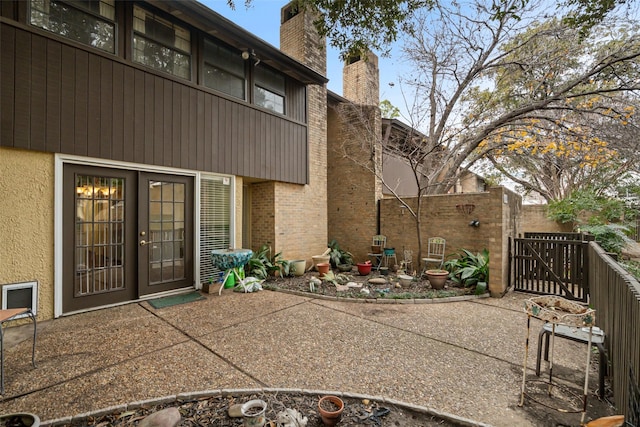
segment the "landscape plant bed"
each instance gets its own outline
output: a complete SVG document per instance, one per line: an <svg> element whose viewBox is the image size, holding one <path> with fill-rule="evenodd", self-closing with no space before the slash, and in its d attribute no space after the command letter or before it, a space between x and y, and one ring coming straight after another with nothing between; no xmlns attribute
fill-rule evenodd
<svg viewBox="0 0 640 427"><path fill-rule="evenodd" d="M179 427L204 426L235 427L244 425L242 417L233 418L228 416L228 408L235 404L241 404L253 399L260 399L267 402L266 426L277 426L277 414L287 408L295 409L308 419L307 427L319 427L323 425L319 416L317 407L321 394L296 392L263 392L251 394L216 395L185 400L145 405L141 407L95 416L86 416L68 423L54 423L53 425L74 427L90 425L97 426L135 426L148 415L166 408L177 407L182 417ZM342 427L349 427L373 425L378 426L427 427L450 427L468 425L464 422L459 422L427 412L423 412L385 402L355 398L341 397L345 404L341 420L338 425Z"/></svg>
<svg viewBox="0 0 640 427"><path fill-rule="evenodd" d="M414 279L408 286L400 287L396 286L399 281L394 273L386 277L375 273L365 276L356 274L348 274L354 283L362 284L362 287L353 287L346 290L337 290L336 286L324 280L321 285L316 285L312 291L310 285L311 278L318 278L318 273L310 272L298 277L271 278L263 283L263 288L270 290L284 290L293 291L315 295L322 295L342 298L361 299L386 299L390 300L415 299L430 299L447 298L474 294L475 288L466 288L450 280L446 282L444 289L440 290L434 290L427 279ZM383 284L371 283L370 279L382 278L387 281ZM362 288L369 292L362 292Z"/></svg>

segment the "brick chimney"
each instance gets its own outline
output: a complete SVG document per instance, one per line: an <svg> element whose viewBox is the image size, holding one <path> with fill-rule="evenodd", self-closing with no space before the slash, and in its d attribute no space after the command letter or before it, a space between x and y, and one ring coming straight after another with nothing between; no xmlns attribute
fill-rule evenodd
<svg viewBox="0 0 640 427"><path fill-rule="evenodd" d="M369 52L365 57L352 57L347 60L343 69L343 97L357 104L372 106L379 106L379 78L378 57L373 53Z"/></svg>

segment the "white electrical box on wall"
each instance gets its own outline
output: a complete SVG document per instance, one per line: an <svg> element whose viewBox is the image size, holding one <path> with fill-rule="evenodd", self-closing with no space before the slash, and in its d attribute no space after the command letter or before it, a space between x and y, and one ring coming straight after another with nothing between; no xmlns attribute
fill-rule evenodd
<svg viewBox="0 0 640 427"><path fill-rule="evenodd" d="M35 317L37 310L38 281L32 281L30 282L25 282L2 285L2 309L23 308L30 308ZM15 318L28 317L27 313L19 316Z"/></svg>

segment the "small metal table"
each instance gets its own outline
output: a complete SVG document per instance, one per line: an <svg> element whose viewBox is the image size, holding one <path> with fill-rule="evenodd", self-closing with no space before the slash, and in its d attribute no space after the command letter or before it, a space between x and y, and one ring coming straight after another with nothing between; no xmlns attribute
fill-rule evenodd
<svg viewBox="0 0 640 427"><path fill-rule="evenodd" d="M244 266L251 258L253 254L253 251L249 249L220 249L211 251L211 260L214 266L221 270L226 270L219 292L219 295L221 295L224 284L230 274L234 274L237 282L241 284L242 278L238 270L245 267Z"/></svg>
<svg viewBox="0 0 640 427"><path fill-rule="evenodd" d="M19 319L19 318L28 317L32 320L34 328L32 350L32 364L34 368L36 367L35 358L35 351L37 328L37 324L35 316L30 308L12 308L10 309L6 309L0 310L0 394L4 395L4 329L3 325L7 322Z"/></svg>
<svg viewBox="0 0 640 427"><path fill-rule="evenodd" d="M595 325L595 310L589 308L577 303L555 295L547 295L543 296L530 298L525 301L525 310L528 315L527 322L527 332L525 346L525 353L523 365L523 373L519 406L523 406L525 397L526 375L530 332L531 316L547 322L551 325L550 346L548 393L551 397L553 386L553 362L554 342L557 328L569 327L584 328L586 333L587 351L584 386L583 391L583 404L581 414L581 426L586 415L591 347L593 343L593 329Z"/></svg>

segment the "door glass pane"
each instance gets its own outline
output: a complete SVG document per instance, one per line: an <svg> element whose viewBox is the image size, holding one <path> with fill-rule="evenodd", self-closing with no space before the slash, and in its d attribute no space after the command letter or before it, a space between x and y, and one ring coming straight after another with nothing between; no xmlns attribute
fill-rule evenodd
<svg viewBox="0 0 640 427"><path fill-rule="evenodd" d="M76 175L75 202L76 210L74 272L75 270L74 296L83 296L120 290L124 288L124 263L125 257L124 246L125 242L124 231L124 178L115 178L84 175Z"/></svg>
<svg viewBox="0 0 640 427"><path fill-rule="evenodd" d="M184 250L184 219L185 215L184 192L184 184L161 181L149 181L149 221L150 239L153 243L149 247L150 253L149 278L150 284L154 285L184 279L184 271L182 257Z"/></svg>

